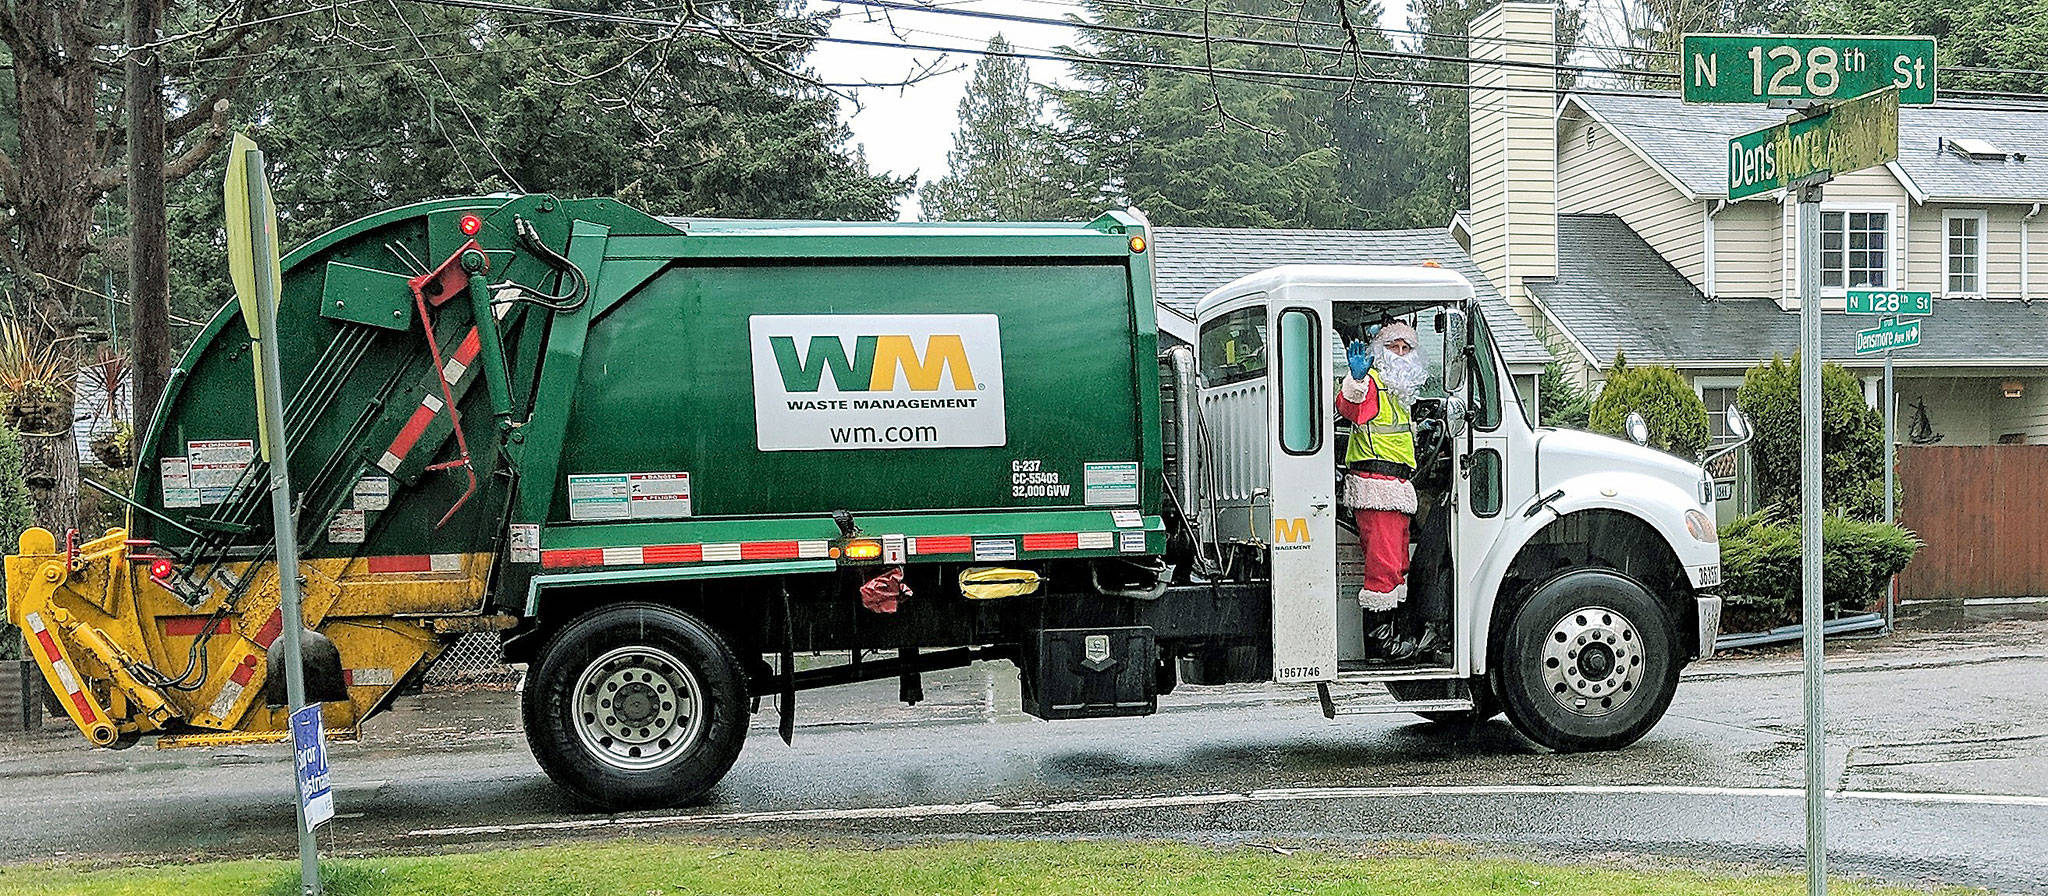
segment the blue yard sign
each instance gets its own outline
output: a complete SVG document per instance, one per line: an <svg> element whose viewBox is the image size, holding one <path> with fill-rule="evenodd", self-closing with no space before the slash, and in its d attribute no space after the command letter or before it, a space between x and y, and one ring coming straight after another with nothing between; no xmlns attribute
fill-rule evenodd
<svg viewBox="0 0 2048 896"><path fill-rule="evenodd" d="M333 801L322 725L320 704L310 704L293 713L291 726L299 798L304 809L303 816L308 831L334 816Z"/></svg>

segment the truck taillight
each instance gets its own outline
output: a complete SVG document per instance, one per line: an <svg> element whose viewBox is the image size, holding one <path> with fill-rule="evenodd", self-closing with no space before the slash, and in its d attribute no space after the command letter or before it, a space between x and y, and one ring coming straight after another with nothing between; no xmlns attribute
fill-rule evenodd
<svg viewBox="0 0 2048 896"><path fill-rule="evenodd" d="M150 564L150 575L152 579L162 580L170 578L175 570L174 564L169 559L158 559Z"/></svg>
<svg viewBox="0 0 2048 896"><path fill-rule="evenodd" d="M846 542L840 549L840 558L855 562L871 562L879 560L882 556L883 550L881 542L871 539L856 539Z"/></svg>
<svg viewBox="0 0 2048 896"><path fill-rule="evenodd" d="M463 215L459 221L459 228L461 233L466 236L474 236L479 233L483 225L481 219L474 215Z"/></svg>

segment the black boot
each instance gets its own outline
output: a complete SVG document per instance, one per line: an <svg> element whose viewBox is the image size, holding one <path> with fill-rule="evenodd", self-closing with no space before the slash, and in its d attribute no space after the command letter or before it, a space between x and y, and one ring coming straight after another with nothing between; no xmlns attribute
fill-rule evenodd
<svg viewBox="0 0 2048 896"><path fill-rule="evenodd" d="M1369 611L1362 611L1364 619L1364 661L1371 663L1385 663L1394 659L1394 652L1401 641L1394 629L1392 611Z"/></svg>

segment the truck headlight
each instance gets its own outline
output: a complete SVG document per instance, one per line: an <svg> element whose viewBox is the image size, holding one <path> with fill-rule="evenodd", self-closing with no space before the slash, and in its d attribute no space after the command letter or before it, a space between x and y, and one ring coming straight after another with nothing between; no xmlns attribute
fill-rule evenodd
<svg viewBox="0 0 2048 896"><path fill-rule="evenodd" d="M1705 514L1697 510L1688 510L1685 516L1686 526L1689 534L1698 541L1705 543L1717 543L1718 535L1715 525Z"/></svg>

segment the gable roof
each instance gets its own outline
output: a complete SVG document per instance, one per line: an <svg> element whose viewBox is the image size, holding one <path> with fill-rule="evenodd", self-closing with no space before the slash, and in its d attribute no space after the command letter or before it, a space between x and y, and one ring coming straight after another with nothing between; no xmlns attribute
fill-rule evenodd
<svg viewBox="0 0 2048 896"><path fill-rule="evenodd" d="M1937 106L1900 108L1899 160L1888 167L1917 201L2048 201L2048 108ZM1727 139L1783 122L1787 113L1760 106L1685 104L1672 95L1571 94L1565 101L1565 109L1577 108L1608 127L1645 156L1692 199L1727 196ZM1959 137L1978 138L2025 159L1972 160L1945 146L1948 140Z"/></svg>
<svg viewBox="0 0 2048 896"><path fill-rule="evenodd" d="M1625 223L1614 215L1559 215L1559 273L1553 280L1530 280L1530 290L1553 318L1587 348L1604 368L1619 351L1635 362L1650 362L1682 367L1747 366L1776 355L1790 357L1799 347L1799 315L1768 299L1707 299ZM2010 365L2048 365L2048 347L2038 334L2048 331L2048 303L1971 299L1943 299L1932 316L1921 318L1923 339L1919 346L1894 352L1896 362L1905 366ZM1831 360L1881 364L1880 355L1855 356L1854 332L1875 326L1875 319L1830 313L1822 315L1822 357Z"/></svg>
<svg viewBox="0 0 2048 896"><path fill-rule="evenodd" d="M1153 227L1155 293L1161 307L1193 319L1198 300L1210 291L1248 274L1281 264L1417 264L1432 260L1462 275L1473 284L1487 322L1508 364L1547 364L1553 357L1445 229L1367 231L1168 227Z"/></svg>

